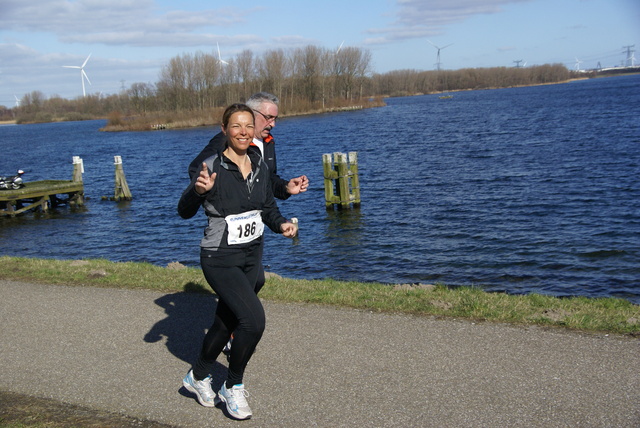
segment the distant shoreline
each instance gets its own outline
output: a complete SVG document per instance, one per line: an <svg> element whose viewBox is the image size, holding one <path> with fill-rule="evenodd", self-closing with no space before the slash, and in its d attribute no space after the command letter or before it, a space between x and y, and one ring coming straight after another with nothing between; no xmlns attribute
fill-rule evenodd
<svg viewBox="0 0 640 428"><path fill-rule="evenodd" d="M598 78L604 78L640 74L640 67L636 67L630 68L609 69L601 71L584 71L584 75L579 77L573 77L566 80L555 82L499 87L475 88L449 90L445 93L451 93L481 90L489 90L554 85ZM136 126L126 125L115 126L107 124L101 131L109 132L130 131L148 131L166 129L170 128L175 129L187 129L205 126L215 126L219 124L207 119L197 118L189 123L179 121L171 126L167 124L157 125L157 121L151 120L152 123L147 123L140 128L141 124L139 122ZM328 109L325 111L311 110L307 112L300 112L281 116L288 117L344 111L355 109L353 105L347 107ZM446 91L437 91L429 93L416 93L402 96L413 96L436 95L444 93ZM19 124L53 123L66 121L59 118L46 122L25 122ZM9 121L0 121L0 126L5 125L18 125L16 120ZM87 120L109 120L105 117L97 117ZM369 108L378 107L378 105L365 106L359 105L358 108ZM395 98L391 96L382 96L381 99L390 98Z"/></svg>

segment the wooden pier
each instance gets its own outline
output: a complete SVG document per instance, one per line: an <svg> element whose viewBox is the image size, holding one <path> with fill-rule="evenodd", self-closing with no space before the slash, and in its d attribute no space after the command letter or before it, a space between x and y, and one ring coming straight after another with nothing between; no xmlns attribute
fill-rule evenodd
<svg viewBox="0 0 640 428"><path fill-rule="evenodd" d="M73 180L46 180L24 183L24 187L14 190L0 190L0 216L15 216L29 210L39 210L46 213L50 208L65 204L72 206L80 206L84 204L84 187L82 179L82 159L74 156L74 169Z"/></svg>

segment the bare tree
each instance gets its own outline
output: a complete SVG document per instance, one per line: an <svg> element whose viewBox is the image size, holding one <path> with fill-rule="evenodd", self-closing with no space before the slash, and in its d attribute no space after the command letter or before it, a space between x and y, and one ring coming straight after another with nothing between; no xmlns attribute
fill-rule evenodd
<svg viewBox="0 0 640 428"><path fill-rule="evenodd" d="M202 111L206 106L206 59L207 55L199 51L194 56L191 77L191 85L190 96L192 100L192 106Z"/></svg>
<svg viewBox="0 0 640 428"><path fill-rule="evenodd" d="M353 92L360 69L363 74L367 72L370 60L370 53L367 59L363 58L363 50L353 47L344 47L335 54L335 75L337 88L342 97L346 100L352 101L354 96ZM360 64L366 64L364 67Z"/></svg>
<svg viewBox="0 0 640 428"><path fill-rule="evenodd" d="M127 92L132 108L139 112L145 113L150 111L156 106L154 101L156 95L154 86L144 83L134 83Z"/></svg>
<svg viewBox="0 0 640 428"><path fill-rule="evenodd" d="M252 50L243 50L237 57L236 61L240 82L242 86L241 94L241 98L245 100L253 93L251 85L255 79L255 67Z"/></svg>
<svg viewBox="0 0 640 428"><path fill-rule="evenodd" d="M364 98L363 90L367 79L371 73L371 52L368 50L360 50L360 57L356 68L356 72L355 77L357 82L359 86L359 91L358 98Z"/></svg>
<svg viewBox="0 0 640 428"><path fill-rule="evenodd" d="M24 95L21 100L20 106L23 111L27 113L37 113L42 109L44 102L46 98L44 94L40 91L31 91L33 92Z"/></svg>
<svg viewBox="0 0 640 428"><path fill-rule="evenodd" d="M220 80L221 74L220 64L217 59L212 53L203 57L202 66L203 78L204 104L203 102L205 108L212 108L216 107L216 92Z"/></svg>
<svg viewBox="0 0 640 428"><path fill-rule="evenodd" d="M303 48L296 49L293 54L294 62L297 73L297 77L300 81L301 92L296 95L312 104L322 97L322 88L321 84L322 74L322 60L323 52L320 47L309 45Z"/></svg>
<svg viewBox="0 0 640 428"><path fill-rule="evenodd" d="M334 53L327 49L323 49L320 60L321 86L322 109L326 109L327 99L332 97L329 96L329 87L331 83L331 73L333 69L332 61Z"/></svg>
<svg viewBox="0 0 640 428"><path fill-rule="evenodd" d="M237 102L239 98L237 92L237 84L239 81L237 69L237 64L234 58L222 66L221 80L220 80L223 99L222 105L228 105L232 103Z"/></svg>
<svg viewBox="0 0 640 428"><path fill-rule="evenodd" d="M287 58L283 49L278 49L265 52L260 63L260 67L258 69L258 74L260 81L258 90L270 92L283 99L283 89L289 68L287 64Z"/></svg>
<svg viewBox="0 0 640 428"><path fill-rule="evenodd" d="M160 80L157 86L159 93L163 100L164 108L173 111L180 111L183 107L182 99L185 98L184 92L187 86L187 79L185 69L185 56L178 56L170 59L168 64L161 69L160 76Z"/></svg>

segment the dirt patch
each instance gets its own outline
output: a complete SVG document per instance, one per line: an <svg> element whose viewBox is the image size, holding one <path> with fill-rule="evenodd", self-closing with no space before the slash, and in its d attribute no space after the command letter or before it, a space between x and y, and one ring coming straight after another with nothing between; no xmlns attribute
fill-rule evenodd
<svg viewBox="0 0 640 428"><path fill-rule="evenodd" d="M36 398L11 392L0 391L0 427L22 426L27 427L31 426L52 428L73 427L119 428L123 427L168 428L173 426L156 422L137 419L118 414L55 401L50 399Z"/></svg>
<svg viewBox="0 0 640 428"><path fill-rule="evenodd" d="M542 315L541 316L545 318L549 319L555 322L560 322L562 321L570 315L569 312L566 311L562 309L557 309L551 310L552 309L543 311Z"/></svg>

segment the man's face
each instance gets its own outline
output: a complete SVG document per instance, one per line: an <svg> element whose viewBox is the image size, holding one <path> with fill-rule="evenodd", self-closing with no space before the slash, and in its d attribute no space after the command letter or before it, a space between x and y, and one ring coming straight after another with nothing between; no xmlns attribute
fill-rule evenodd
<svg viewBox="0 0 640 428"><path fill-rule="evenodd" d="M272 128L275 126L278 115L278 105L269 102L261 103L259 110L254 110L255 114L255 138L265 139L269 134Z"/></svg>

